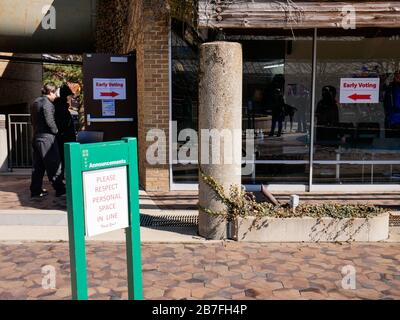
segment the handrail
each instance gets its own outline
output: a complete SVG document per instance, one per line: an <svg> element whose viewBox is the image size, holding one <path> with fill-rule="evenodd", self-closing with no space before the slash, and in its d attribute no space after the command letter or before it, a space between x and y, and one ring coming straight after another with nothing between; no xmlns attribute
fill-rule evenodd
<svg viewBox="0 0 400 320"><path fill-rule="evenodd" d="M8 114L7 118L8 136L8 163L9 171L12 171L14 167L21 168L26 168L32 166L32 159L29 155L31 154L30 149L30 121L30 114ZM16 121L12 121L12 118L17 118L29 118L27 121L22 121L19 119ZM15 154L15 160L14 157L14 152Z"/></svg>
<svg viewBox="0 0 400 320"><path fill-rule="evenodd" d="M93 123L105 123L122 122L132 122L135 120L132 118L92 118L90 114L87 114L87 125L90 126L92 122Z"/></svg>

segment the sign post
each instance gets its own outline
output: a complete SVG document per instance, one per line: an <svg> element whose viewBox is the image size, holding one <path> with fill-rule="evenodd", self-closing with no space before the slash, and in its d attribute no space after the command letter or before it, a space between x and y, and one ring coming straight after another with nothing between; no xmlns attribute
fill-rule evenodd
<svg viewBox="0 0 400 320"><path fill-rule="evenodd" d="M140 242L139 186L138 177L137 141L133 138L125 138L121 141L89 144L69 143L65 145L67 196L69 244L70 253L72 297L76 300L88 300L85 236L91 236L120 229L125 229L126 239L127 274L128 284L128 297L132 300L143 300L142 285L142 272Z"/></svg>

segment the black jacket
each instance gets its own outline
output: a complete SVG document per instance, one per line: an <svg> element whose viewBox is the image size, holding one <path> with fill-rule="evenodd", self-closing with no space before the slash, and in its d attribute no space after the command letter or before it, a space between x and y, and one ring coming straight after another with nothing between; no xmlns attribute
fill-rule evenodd
<svg viewBox="0 0 400 320"><path fill-rule="evenodd" d="M59 132L55 120L55 108L52 102L47 98L48 97L43 96L36 99L31 106L31 119L33 130L34 135L47 134L55 135Z"/></svg>
<svg viewBox="0 0 400 320"><path fill-rule="evenodd" d="M75 130L73 120L68 108L69 107L68 103L61 98L55 100L54 104L55 108L55 118L56 124L59 130L59 135L67 142L75 140Z"/></svg>
<svg viewBox="0 0 400 320"><path fill-rule="evenodd" d="M70 112L69 111L68 96L73 95L72 91L67 85L63 85L60 89L60 97L56 99L53 103L55 107L55 119L59 132L58 134L62 142L72 142L76 141L74 123Z"/></svg>

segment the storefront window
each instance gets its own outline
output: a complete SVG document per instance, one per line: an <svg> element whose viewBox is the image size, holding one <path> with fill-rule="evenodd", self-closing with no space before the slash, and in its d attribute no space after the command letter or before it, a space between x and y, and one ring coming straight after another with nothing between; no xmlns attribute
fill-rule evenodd
<svg viewBox="0 0 400 320"><path fill-rule="evenodd" d="M375 37L371 38L361 37L340 37L318 38L316 95L314 172L313 183L338 183L342 184L351 183L399 183L400 179L399 165L400 145L400 41L393 37Z"/></svg>
<svg viewBox="0 0 400 320"><path fill-rule="evenodd" d="M243 81L243 129L255 129L255 163L253 175L243 177L243 184L267 184L271 183L302 184L308 183L309 171L310 116L311 96L312 48L312 37L304 38L291 36L278 38L265 36L244 37L234 36L232 40L242 43L244 60Z"/></svg>
<svg viewBox="0 0 400 320"><path fill-rule="evenodd" d="M197 131L198 123L198 46L191 42L192 38L182 23L174 23L172 27L171 43L172 63L172 107L173 135L176 135L172 146L175 150L174 154L178 154L179 149L184 145L184 141L177 142L177 137L182 130L187 129L193 129ZM190 164L182 163L178 157L173 157L173 162L172 166L174 183L197 183L198 177L198 168L197 164Z"/></svg>
<svg viewBox="0 0 400 320"><path fill-rule="evenodd" d="M313 170L312 184L400 184L400 38L396 37L356 35L339 37L331 34L318 37L317 48L315 114L311 116L312 82L312 32L303 31L298 34L274 35L273 31L245 35L227 32L224 40L239 42L243 48L243 148L246 161L253 166L253 174L243 174L242 184L287 184L308 185L310 176L311 117L314 117L314 145L312 166ZM198 114L198 80L199 42L193 41L193 35L180 24L173 24L172 37L172 115L173 127L178 135L184 129L197 130ZM174 183L198 183L198 163L185 164L175 155L172 166ZM246 129L254 130L255 153L251 155L246 154ZM177 152L186 142L173 137L172 148Z"/></svg>

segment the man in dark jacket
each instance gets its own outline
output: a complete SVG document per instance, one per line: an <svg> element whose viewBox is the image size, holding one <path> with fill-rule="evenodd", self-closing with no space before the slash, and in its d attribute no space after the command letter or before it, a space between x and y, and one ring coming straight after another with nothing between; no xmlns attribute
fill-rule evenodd
<svg viewBox="0 0 400 320"><path fill-rule="evenodd" d="M47 194L42 188L44 173L47 172L48 178L56 192L57 197L64 195L66 191L61 175L61 164L58 146L56 139L58 131L55 120L55 109L53 102L57 97L56 93L57 89L54 84L48 83L43 87L42 92L43 96L36 99L31 106L31 120L33 128L33 166L32 179L30 189L32 198L41 198Z"/></svg>

